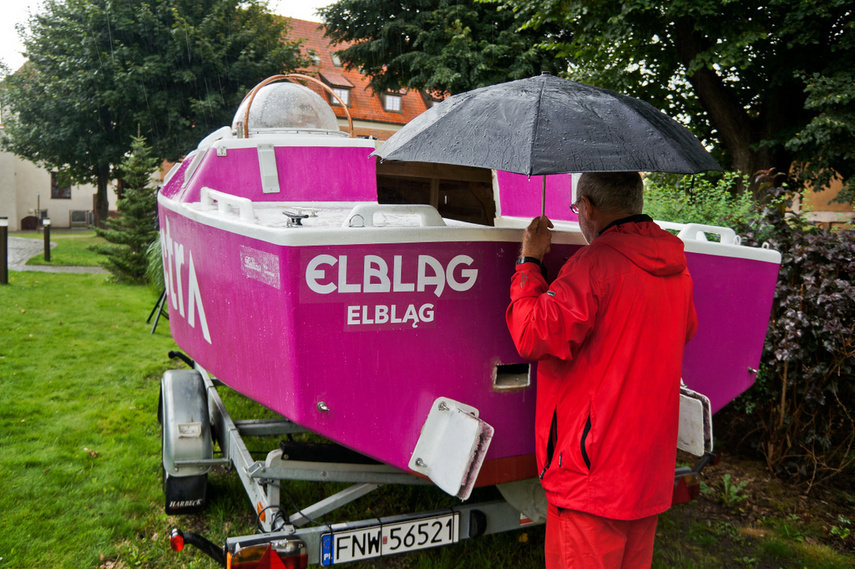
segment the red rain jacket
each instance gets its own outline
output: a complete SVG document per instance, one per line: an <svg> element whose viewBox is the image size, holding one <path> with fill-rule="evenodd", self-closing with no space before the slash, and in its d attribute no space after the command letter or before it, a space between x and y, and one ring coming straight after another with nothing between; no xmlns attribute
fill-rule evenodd
<svg viewBox="0 0 855 569"><path fill-rule="evenodd" d="M697 320L682 241L649 221L621 223L611 227L567 260L554 282L548 286L536 263L519 264L512 279L511 302L506 314L507 324L521 357L538 361L535 437L538 468L550 504L613 519L632 520L660 513L670 508L673 488L679 409L679 393L683 348L696 330Z"/></svg>

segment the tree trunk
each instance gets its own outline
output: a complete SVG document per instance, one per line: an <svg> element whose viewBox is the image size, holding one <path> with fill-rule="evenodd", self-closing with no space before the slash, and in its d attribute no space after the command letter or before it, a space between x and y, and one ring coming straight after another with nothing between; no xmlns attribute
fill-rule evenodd
<svg viewBox="0 0 855 569"><path fill-rule="evenodd" d="M713 69L702 67L686 76L701 104L707 112L711 123L716 129L731 159L731 168L744 174L752 175L758 171L774 168L786 175L789 171L792 156L781 148L775 148L759 143L769 140L774 124L786 119L799 108L798 101L786 95L773 94L764 109L763 117L755 119L749 116L744 107L730 89ZM675 25L676 44L682 64L689 69L697 55L708 48L703 44L707 40L695 32L693 21L684 18ZM756 185L752 179L749 187L756 191ZM739 191L749 190L740 186Z"/></svg>
<svg viewBox="0 0 855 569"><path fill-rule="evenodd" d="M108 194L109 170L106 168L99 167L97 173L96 215L97 219L97 225L103 227L104 222L108 219L109 213L109 201Z"/></svg>

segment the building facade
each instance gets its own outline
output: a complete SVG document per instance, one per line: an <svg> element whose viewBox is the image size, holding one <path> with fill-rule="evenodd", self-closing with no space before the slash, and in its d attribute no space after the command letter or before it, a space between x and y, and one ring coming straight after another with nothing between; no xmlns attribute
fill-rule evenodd
<svg viewBox="0 0 855 569"><path fill-rule="evenodd" d="M0 216L8 219L9 231L35 230L40 226L40 219L49 218L53 227L63 228L78 227L87 227L94 222L94 201L97 188L93 185L76 185L64 183L61 177L11 153L0 151ZM115 211L116 205L115 192L110 191L110 209ZM2 125L0 125L0 136L2 136Z"/></svg>

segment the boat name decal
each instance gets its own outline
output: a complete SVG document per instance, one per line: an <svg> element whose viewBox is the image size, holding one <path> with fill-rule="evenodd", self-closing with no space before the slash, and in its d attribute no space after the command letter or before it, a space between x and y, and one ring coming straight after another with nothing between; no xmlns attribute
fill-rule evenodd
<svg viewBox="0 0 855 569"><path fill-rule="evenodd" d="M394 255L391 274L386 259L376 255L364 255L362 269L362 279L355 282L348 282L348 267L350 259L347 255L334 256L327 254L316 255L309 261L306 271L306 282L310 290L318 294L351 293L425 292L429 287L433 287L433 292L438 299L447 287L454 291L461 292L467 291L475 285L478 275L478 269L471 268L474 258L463 254L453 257L446 266L431 255L418 255L417 266L417 274L415 282L405 282L402 276L404 264L404 255ZM466 268L460 269L458 278L456 269L461 266Z"/></svg>
<svg viewBox="0 0 855 569"><path fill-rule="evenodd" d="M479 272L472 257L464 254L456 255L445 264L432 255L420 254L416 256L395 255L385 258L378 255L341 255L319 254L310 259L306 266L305 281L310 291L320 295L329 295L335 293L354 294L389 293L432 294L439 299L450 290L459 293L471 290L476 284ZM394 303L362 303L347 305L345 315L346 326L376 326L397 328L403 326L418 328L419 324L433 323L435 318L435 306L432 302L395 304Z"/></svg>
<svg viewBox="0 0 855 569"><path fill-rule="evenodd" d="M197 313L201 330L204 338L208 343L212 343L207 323L202 296L196 275L192 252L187 249L186 271L181 271L185 264L185 249L184 245L172 239L170 229L168 217L165 221L165 228L161 229L160 234L164 269L165 287L173 309L178 311L179 315L186 320L191 328L195 328ZM186 290L183 285L182 272L186 272ZM185 296L187 308L185 315Z"/></svg>
<svg viewBox="0 0 855 569"><path fill-rule="evenodd" d="M352 305L347 307L347 325L364 325L405 324L412 323L412 328L417 328L420 323L429 323L434 321L434 304L427 303L417 307L413 304L409 304L405 309L395 305Z"/></svg>

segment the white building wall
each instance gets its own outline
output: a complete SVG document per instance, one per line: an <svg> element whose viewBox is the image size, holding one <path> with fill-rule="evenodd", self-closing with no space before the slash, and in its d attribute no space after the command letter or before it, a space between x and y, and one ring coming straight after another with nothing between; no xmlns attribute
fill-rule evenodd
<svg viewBox="0 0 855 569"><path fill-rule="evenodd" d="M4 217L8 218L8 223L9 231L14 231L18 230L18 220L17 201L15 189L15 161L13 155L4 152L0 152L0 217Z"/></svg>
<svg viewBox="0 0 855 569"><path fill-rule="evenodd" d="M70 199L51 197L51 177L50 172L10 153L0 151L0 217L4 216L8 218L10 231L18 231L21 227L21 221L24 217L37 214L37 209L46 210L53 226L57 228L66 228L71 226L71 211L84 211L89 212L94 210L94 197L98 189L92 185L72 185ZM113 185L108 189L109 209L115 212L117 199Z"/></svg>

